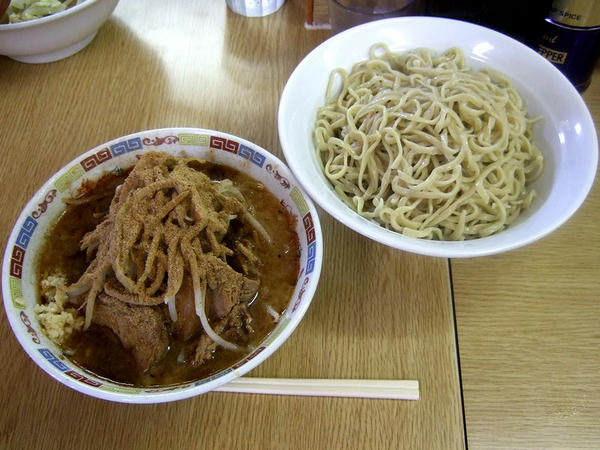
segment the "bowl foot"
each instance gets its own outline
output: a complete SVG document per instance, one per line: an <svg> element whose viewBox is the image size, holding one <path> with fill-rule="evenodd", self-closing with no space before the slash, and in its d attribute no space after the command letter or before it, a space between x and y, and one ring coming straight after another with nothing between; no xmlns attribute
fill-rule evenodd
<svg viewBox="0 0 600 450"><path fill-rule="evenodd" d="M23 63L47 63L57 61L68 57L76 53L88 45L93 39L97 33L97 30L90 35L86 37L82 40L65 48L60 49L53 52L41 54L21 56L10 56L10 58Z"/></svg>

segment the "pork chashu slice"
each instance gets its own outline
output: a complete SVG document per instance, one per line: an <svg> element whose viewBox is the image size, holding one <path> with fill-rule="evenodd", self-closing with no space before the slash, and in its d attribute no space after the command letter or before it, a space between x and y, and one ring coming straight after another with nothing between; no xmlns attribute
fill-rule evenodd
<svg viewBox="0 0 600 450"><path fill-rule="evenodd" d="M112 330L119 339L124 348L131 352L141 373L145 372L166 355L169 347L169 339L162 312L157 307L130 305L124 303L117 299L103 293L98 296L94 307L93 322L99 325L107 327Z"/></svg>

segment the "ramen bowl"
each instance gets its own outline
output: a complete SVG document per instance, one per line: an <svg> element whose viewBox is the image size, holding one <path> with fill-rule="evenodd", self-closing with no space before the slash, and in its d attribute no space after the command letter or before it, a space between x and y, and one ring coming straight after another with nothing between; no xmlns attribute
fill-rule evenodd
<svg viewBox="0 0 600 450"><path fill-rule="evenodd" d="M59 60L72 55L83 49L92 41L101 25L110 17L119 0L86 0L74 6L57 13L44 17L28 21L9 24L0 24L0 54L25 63L45 63Z"/></svg>
<svg viewBox="0 0 600 450"><path fill-rule="evenodd" d="M7 317L17 339L23 348L39 367L52 377L70 388L91 396L113 401L131 403L156 403L182 399L210 391L248 372L270 356L291 334L301 320L309 306L318 283L322 262L323 244L319 220L315 208L286 166L279 159L253 143L225 133L201 129L177 128L144 131L110 141L85 153L66 165L46 182L23 209L9 238L3 261L2 276L2 291ZM70 360L57 345L47 338L38 321L34 308L40 301L37 283L36 262L46 234L66 207L64 200L70 197L85 181L98 179L104 174L132 166L138 156L149 150L165 152L175 155L187 155L234 168L263 184L296 219L294 225L300 248L298 279L286 309L279 319L273 331L248 354L240 353L239 359L230 366L205 378L175 385L148 387L134 387L116 383L91 373Z"/></svg>
<svg viewBox="0 0 600 450"><path fill-rule="evenodd" d="M528 47L502 34L480 26L448 19L424 17L403 17L372 22L352 28L332 37L311 51L298 65L289 78L281 96L278 114L279 137L287 163L309 195L326 211L340 222L366 237L389 246L414 253L443 257L474 257L504 252L533 242L550 233L571 217L587 196L593 182L597 166L598 148L596 133L590 114L580 95L565 77L549 62ZM462 241L444 241L413 238L385 228L360 216L340 199L322 172L313 140L313 134L318 108L324 104L329 75L336 68L351 69L354 64L367 59L369 47L378 42L385 43L394 53L425 47L440 53L455 46L463 50L467 65L473 69L492 68L508 76L524 101L529 118L542 117L533 126L533 139L543 154L544 166L541 176L529 186L538 194L529 208L523 211L516 221L505 229L491 236Z"/></svg>

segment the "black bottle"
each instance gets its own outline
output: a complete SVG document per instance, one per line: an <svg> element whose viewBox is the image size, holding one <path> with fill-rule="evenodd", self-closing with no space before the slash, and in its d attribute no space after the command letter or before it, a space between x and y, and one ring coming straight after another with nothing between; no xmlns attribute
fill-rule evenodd
<svg viewBox="0 0 600 450"><path fill-rule="evenodd" d="M534 43L535 50L555 65L573 84L581 93L589 86L594 67L600 53L600 2L594 2L587 0L554 0L547 16L540 24L537 37Z"/></svg>

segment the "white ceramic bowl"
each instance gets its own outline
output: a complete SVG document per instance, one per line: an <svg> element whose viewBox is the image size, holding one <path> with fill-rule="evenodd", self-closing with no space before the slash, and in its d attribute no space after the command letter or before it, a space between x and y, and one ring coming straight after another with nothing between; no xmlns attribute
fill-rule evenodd
<svg viewBox="0 0 600 450"><path fill-rule="evenodd" d="M106 21L116 7L118 0L86 0L81 3L58 13L34 20L10 24L0 24L0 54L25 63L46 63L62 59L72 55L81 50L92 41L101 25Z"/></svg>
<svg viewBox="0 0 600 450"><path fill-rule="evenodd" d="M48 180L24 208L9 238L2 267L2 291L7 317L15 335L27 353L41 368L58 381L76 390L92 396L108 400L131 403L153 403L177 400L204 393L246 373L266 359L289 337L304 315L311 301L318 283L322 263L323 243L318 215L310 199L305 195L292 174L280 160L255 144L228 134L209 130L183 128L144 131L113 140L85 153L65 166ZM33 309L39 302L39 294L36 285L36 258L46 232L65 208L64 200L86 180L98 179L102 174L120 167L129 167L135 162L137 154L146 150L155 150L178 154L184 153L238 169L264 184L297 219L296 228L301 249L299 278L287 308L276 327L251 354L242 356L236 364L207 378L179 385L150 388L133 388L110 382L84 370L70 361L42 332Z"/></svg>
<svg viewBox="0 0 600 450"><path fill-rule="evenodd" d="M493 254L520 247L547 235L567 220L583 202L594 180L598 156L597 136L592 119L581 97L567 79L551 64L530 48L502 34L480 26L448 19L424 17L404 17L373 22L352 28L332 37L317 47L303 59L291 75L282 93L278 115L279 138L288 164L302 185L315 201L340 222L369 238L395 248L421 254L445 257L469 257ZM543 121L534 125L534 138L545 157L544 174L532 185L538 195L530 209L524 212L516 223L493 236L461 242L440 242L407 237L384 228L359 216L339 199L318 166L312 134L318 107L323 105L328 78L331 71L339 66L349 70L356 62L367 59L369 46L378 42L386 43L393 51L404 51L420 47L443 51L451 47L460 47L464 52L468 64L475 69L489 67L508 75L523 98L530 116L543 116Z"/></svg>

